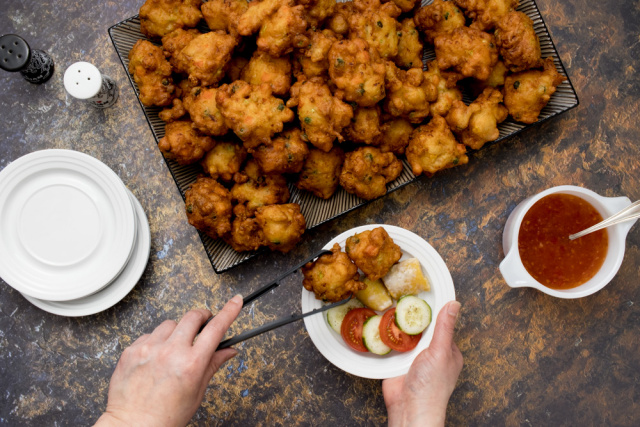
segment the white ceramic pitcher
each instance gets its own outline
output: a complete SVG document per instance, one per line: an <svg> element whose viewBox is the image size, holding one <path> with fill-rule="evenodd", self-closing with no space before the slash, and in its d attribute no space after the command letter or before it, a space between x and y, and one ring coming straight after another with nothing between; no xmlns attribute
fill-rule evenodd
<svg viewBox="0 0 640 427"><path fill-rule="evenodd" d="M552 289L543 285L532 277L525 268L521 260L518 248L518 235L523 218L529 209L539 200L547 195L559 193L577 196L587 201L605 218L609 217L631 204L630 198L624 197L603 197L592 191L581 187L566 185L548 189L524 200L514 209L507 220L503 234L503 248L505 256L499 267L504 279L510 287L532 287L552 296L569 299L583 297L594 293L606 286L616 274L623 260L627 234L636 221L629 221L608 227L608 252L602 267L589 281L577 287L568 289Z"/></svg>

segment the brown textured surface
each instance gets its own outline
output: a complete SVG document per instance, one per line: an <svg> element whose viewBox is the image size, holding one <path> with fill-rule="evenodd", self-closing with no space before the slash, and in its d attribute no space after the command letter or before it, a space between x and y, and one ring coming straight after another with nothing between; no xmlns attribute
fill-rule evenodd
<svg viewBox="0 0 640 427"><path fill-rule="evenodd" d="M235 293L245 294L305 258L337 234L365 223L392 223L424 236L442 255L450 268L463 309L456 336L466 363L449 406L448 421L450 425L640 425L640 353L638 347L640 285L640 227L636 225L628 236L626 257L616 278L601 293L578 300L559 300L529 289L510 289L499 274L502 229L508 215L519 201L553 185L568 184L582 185L604 195L640 199L640 78L640 6L634 1L538 0L539 7L580 98L581 106L549 122L480 152L468 165L421 180L307 234L303 243L288 255L268 254L219 276L213 272L197 234L186 222L182 203L107 34L107 27L136 13L141 1L104 2L51 0L45 8L37 1L4 0L0 23L3 32L22 34L33 47L48 51L57 63L54 77L45 86L33 86L14 74L0 73L0 169L24 154L43 148L67 148L85 152L109 164L141 202L149 218L152 242L151 256L145 274L132 293L114 307L98 315L74 319L53 316L35 308L2 281L0 289L0 425L86 425L96 420L105 406L109 378L122 350L140 335L151 330L165 318L177 319L194 306L216 310ZM332 366L316 351L301 322L287 326L239 345L240 355L217 373L193 425L378 425L387 421L379 381L356 378ZM64 68L80 59L91 62L118 82L121 96L115 107L101 112L66 95L62 83ZM256 326L299 308L299 279L293 278L273 295L267 295L243 313L233 332Z"/></svg>

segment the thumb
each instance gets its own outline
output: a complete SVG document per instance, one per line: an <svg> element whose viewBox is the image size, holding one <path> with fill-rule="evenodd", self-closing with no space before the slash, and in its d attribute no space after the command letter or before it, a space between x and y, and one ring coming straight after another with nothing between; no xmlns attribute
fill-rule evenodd
<svg viewBox="0 0 640 427"><path fill-rule="evenodd" d="M461 304L455 300L447 303L440 311L437 318L433 337L430 346L433 349L451 350L453 340L454 330L458 314L460 310Z"/></svg>

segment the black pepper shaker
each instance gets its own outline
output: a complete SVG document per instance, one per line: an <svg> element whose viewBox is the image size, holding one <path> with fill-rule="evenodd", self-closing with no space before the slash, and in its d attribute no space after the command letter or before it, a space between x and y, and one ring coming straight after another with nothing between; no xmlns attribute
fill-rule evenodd
<svg viewBox="0 0 640 427"><path fill-rule="evenodd" d="M46 52L35 49L31 49L27 42L19 36L14 34L8 34L0 37L0 68L9 72L20 72L24 79L31 83L38 84L44 83L50 79L54 71L54 64L53 60Z"/></svg>

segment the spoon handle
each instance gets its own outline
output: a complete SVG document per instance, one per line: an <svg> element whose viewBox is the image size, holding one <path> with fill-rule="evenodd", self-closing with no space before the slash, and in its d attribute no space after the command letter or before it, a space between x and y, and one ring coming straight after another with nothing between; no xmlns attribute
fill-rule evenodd
<svg viewBox="0 0 640 427"><path fill-rule="evenodd" d="M580 232L570 235L568 239L573 240L606 227L638 218L640 218L640 212L637 208L640 204L640 199L610 217Z"/></svg>

